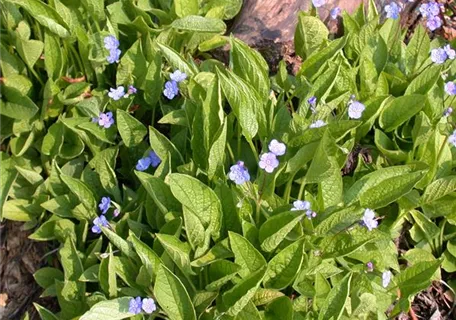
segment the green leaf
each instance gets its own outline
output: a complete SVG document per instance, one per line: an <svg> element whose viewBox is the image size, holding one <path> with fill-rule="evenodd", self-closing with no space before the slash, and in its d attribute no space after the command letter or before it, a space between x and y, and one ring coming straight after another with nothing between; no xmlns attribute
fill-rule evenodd
<svg viewBox="0 0 456 320"><path fill-rule="evenodd" d="M33 303L34 306L39 314L40 318L43 320L58 320L59 318L50 311L47 309L41 306L36 303Z"/></svg>
<svg viewBox="0 0 456 320"><path fill-rule="evenodd" d="M306 183L318 183L327 178L333 173L334 161L331 160L336 152L336 146L335 141L330 134L328 129L324 133L319 145L314 154L313 159L306 174L305 179Z"/></svg>
<svg viewBox="0 0 456 320"><path fill-rule="evenodd" d="M163 44L158 43L158 45L163 55L166 59L171 65L174 69L178 69L183 72L187 74L190 78L191 77L198 72L197 71L194 66L190 64L182 58L181 57L179 53L172 48ZM185 2L187 0L180 0Z"/></svg>
<svg viewBox="0 0 456 320"><path fill-rule="evenodd" d="M262 254L244 237L236 233L229 231L230 245L235 257L235 263L243 268L239 272L240 276L244 278L250 274L260 269L266 265L266 261Z"/></svg>
<svg viewBox="0 0 456 320"><path fill-rule="evenodd" d="M352 276L352 273L350 272L338 283L333 287L328 295L325 300L319 312L318 320L330 319L337 320L341 317L344 310L345 303L347 299L349 294Z"/></svg>
<svg viewBox="0 0 456 320"><path fill-rule="evenodd" d="M349 233L338 233L333 236L324 237L319 245L322 249L322 258L324 259L342 257L347 255L359 249L368 243L377 240L383 236L377 232L368 231L367 228L356 228Z"/></svg>
<svg viewBox="0 0 456 320"><path fill-rule="evenodd" d="M44 46L45 68L49 78L54 80L58 80L62 74L62 72L64 65L64 60L62 50L60 46L60 42L58 37L46 31L45 35Z"/></svg>
<svg viewBox="0 0 456 320"><path fill-rule="evenodd" d="M117 289L116 268L116 264L112 250L112 246L110 243L108 246L108 257L102 258L100 266L98 276L101 289L102 289L109 298L115 298L117 295Z"/></svg>
<svg viewBox="0 0 456 320"><path fill-rule="evenodd" d="M279 297L267 305L265 310L264 317L265 320L274 320L278 319L285 320L293 320L293 306L290 297Z"/></svg>
<svg viewBox="0 0 456 320"><path fill-rule="evenodd" d="M67 25L55 10L42 1L36 0L11 0L11 2L16 4L20 6L26 10L39 23L57 35L64 38L70 36Z"/></svg>
<svg viewBox="0 0 456 320"><path fill-rule="evenodd" d="M138 257L132 246L131 242L125 240L120 236L113 231L105 227L101 227L102 231L112 244L116 247L124 254L128 257L133 260L137 260Z"/></svg>
<svg viewBox="0 0 456 320"><path fill-rule="evenodd" d="M142 142L147 133L147 129L142 123L127 112L120 109L118 109L116 113L117 121L117 127L122 138L122 139L127 147L130 148L135 146Z"/></svg>
<svg viewBox="0 0 456 320"><path fill-rule="evenodd" d="M64 276L62 271L58 269L49 267L45 267L36 271L33 276L38 285L45 289L55 284L55 279L62 281L64 280Z"/></svg>
<svg viewBox="0 0 456 320"><path fill-rule="evenodd" d="M60 152L60 148L62 147L64 139L64 125L59 121L50 126L47 133L44 138L41 148L42 153L49 156L54 157L58 156Z"/></svg>
<svg viewBox="0 0 456 320"><path fill-rule="evenodd" d="M414 78L410 84L407 88L405 95L418 94L424 95L428 93L437 82L441 78L442 66L435 65L431 66L422 72L415 78Z"/></svg>
<svg viewBox="0 0 456 320"><path fill-rule="evenodd" d="M383 207L395 201L410 191L418 182L425 175L425 171L419 171L390 178L383 181L363 192L359 194L360 200L360 204L364 207L374 209Z"/></svg>
<svg viewBox="0 0 456 320"><path fill-rule="evenodd" d="M240 123L243 135L245 136L247 140L252 140L258 131L258 122L256 116L259 109L263 107L258 95L253 87L235 74L228 72L226 75L217 69L217 74L220 80L220 83L224 93L229 103Z"/></svg>
<svg viewBox="0 0 456 320"><path fill-rule="evenodd" d="M427 59L429 55L430 49L430 40L426 30L421 24L414 31L413 35L407 46L406 53L406 67L410 74L415 74Z"/></svg>
<svg viewBox="0 0 456 320"><path fill-rule="evenodd" d="M185 163L184 162L181 154L173 143L165 136L152 126L149 126L149 138L152 148L156 153L160 159L167 159L170 152L171 156L171 160L174 166Z"/></svg>
<svg viewBox="0 0 456 320"><path fill-rule="evenodd" d="M213 179L217 174L217 173L222 171L225 160L226 137L227 135L227 120L225 120L223 124L220 128L215 137L214 142L210 149L208 163L209 164L208 169L208 178ZM221 177L222 175L221 173L217 176Z"/></svg>
<svg viewBox="0 0 456 320"><path fill-rule="evenodd" d="M220 235L220 231L222 218L221 205L220 201L214 191L198 180L192 177L182 174L174 173L169 175L169 183L171 191L176 199L193 212L201 222L204 228L210 231L216 241Z"/></svg>
<svg viewBox="0 0 456 320"><path fill-rule="evenodd" d="M281 290L284 289L292 283L300 268L304 257L303 252L303 240L298 240L281 251L269 261L263 282L265 288L272 288Z"/></svg>
<svg viewBox="0 0 456 320"><path fill-rule="evenodd" d="M294 42L297 54L304 60L316 52L324 45L328 38L329 32L326 26L319 18L307 15L301 13L299 16L294 38Z"/></svg>
<svg viewBox="0 0 456 320"><path fill-rule="evenodd" d="M94 213L96 209L97 204L94 193L92 191L85 183L78 179L72 177L65 174L60 175L61 180L65 183L72 193L74 193L78 199L86 208L88 210ZM92 215L95 216L95 214Z"/></svg>
<svg viewBox="0 0 456 320"><path fill-rule="evenodd" d="M238 39L231 37L231 52L230 50L232 68L233 72L248 83L252 85L263 99L266 99L269 95L270 88L269 77L269 68L266 62L259 52L255 51L246 44Z"/></svg>
<svg viewBox="0 0 456 320"><path fill-rule="evenodd" d="M139 239L135 234L131 232L130 234L130 238L134 247L142 262L151 277L154 277L161 263L161 261L158 255L146 244Z"/></svg>
<svg viewBox="0 0 456 320"><path fill-rule="evenodd" d="M162 234L156 234L158 239L168 254L176 264L183 273L187 275L193 275L195 274L192 269L190 263L190 253L191 249L189 244L186 242L181 242L179 239L172 235Z"/></svg>
<svg viewBox="0 0 456 320"><path fill-rule="evenodd" d="M347 228L357 221L361 221L363 211L362 208L350 207L331 213L329 216L324 215L324 220L317 224L314 230L316 235L323 236L331 234L335 234Z"/></svg>
<svg viewBox="0 0 456 320"><path fill-rule="evenodd" d="M421 212L417 210L411 210L410 213L412 215L413 219L418 227L419 227L425 236L426 240L427 238L429 242L434 238L440 235L440 228L435 225L432 221Z"/></svg>
<svg viewBox="0 0 456 320"><path fill-rule="evenodd" d="M216 291L220 288L225 284L234 279L237 275L241 268L240 266L234 263L227 260L220 260L215 262L209 266L209 277L211 281L206 287L206 290L212 291Z"/></svg>
<svg viewBox="0 0 456 320"><path fill-rule="evenodd" d="M116 81L117 85L122 85L126 86L135 82L142 85L147 73L147 62L145 57L141 49L141 40L137 40L128 50L122 57L119 64L117 71L116 77Z"/></svg>
<svg viewBox="0 0 456 320"><path fill-rule="evenodd" d="M40 57L43 51L44 46L43 42L36 40L25 40L17 38L16 44L17 50L19 54L24 61L30 68L34 68L33 67Z"/></svg>
<svg viewBox="0 0 456 320"><path fill-rule="evenodd" d="M166 313L170 320L196 320L196 313L188 293L181 281L168 269L162 265L158 269L157 276L154 288L154 293L159 305Z"/></svg>
<svg viewBox="0 0 456 320"><path fill-rule="evenodd" d="M78 255L78 251L77 251L74 243L71 239L67 239L62 247L59 251L60 257L60 261L62 265L64 271L65 279L72 281L77 281L82 274L84 270L82 263Z"/></svg>
<svg viewBox="0 0 456 320"><path fill-rule="evenodd" d="M196 0L175 0L174 3L176 15L181 18L186 16L199 14L198 13L199 7L198 1Z"/></svg>
<svg viewBox="0 0 456 320"><path fill-rule="evenodd" d="M99 282L99 276L100 264L95 264L85 270L78 280L84 282Z"/></svg>
<svg viewBox="0 0 456 320"><path fill-rule="evenodd" d="M290 212L285 212L275 215L270 218L260 227L259 234L259 240L261 244L261 248L266 252L270 252L274 251L291 231L303 218L305 214L300 214L291 210Z"/></svg>
<svg viewBox="0 0 456 320"><path fill-rule="evenodd" d="M129 296L111 300L101 301L92 306L89 311L83 314L80 320L97 320L101 319L112 320L117 320L129 318L133 316L133 314L129 313L129 302L133 298Z"/></svg>
<svg viewBox="0 0 456 320"><path fill-rule="evenodd" d="M225 292L222 297L224 305L227 309L226 313L231 316L235 316L248 304L255 294L260 285L263 278L266 270L265 265L262 268L252 273L247 277L237 284L231 289Z"/></svg>
<svg viewBox="0 0 456 320"><path fill-rule="evenodd" d="M410 267L407 268L400 273L395 279L398 286L401 292L401 297L409 297L428 287L430 285L432 277L439 268L442 261L440 259L435 261L425 261L419 262Z"/></svg>
<svg viewBox="0 0 456 320"><path fill-rule="evenodd" d="M135 171L135 173L143 186L152 198L162 213L165 214L170 211L179 211L181 208L177 200L173 195L169 186L162 180L149 174L143 172Z"/></svg>
<svg viewBox="0 0 456 320"><path fill-rule="evenodd" d="M387 132L392 131L411 118L420 111L424 106L426 99L423 95L414 94L412 95L402 96L394 99L391 103L387 104L380 116L379 122L381 127Z"/></svg>
<svg viewBox="0 0 456 320"><path fill-rule="evenodd" d="M184 17L180 19L175 20L171 23L171 27L175 28L175 29L193 32L216 33L224 34L226 30L226 26L224 22L220 19L198 16L194 15L190 15Z"/></svg>
<svg viewBox="0 0 456 320"><path fill-rule="evenodd" d="M7 100L6 103L2 103L2 108L0 108L0 114L7 116L11 118L16 119L23 120L32 118L39 110L38 106L27 96L23 94L15 88L9 88L3 85L2 92Z"/></svg>
<svg viewBox="0 0 456 320"><path fill-rule="evenodd" d="M105 7L104 0L82 0L82 2L84 6L87 10L92 18L97 21L104 21L106 18L105 11L104 13Z"/></svg>
<svg viewBox="0 0 456 320"><path fill-rule="evenodd" d="M427 204L439 199L453 192L456 188L456 176L452 175L450 176L444 177L436 180L427 186L424 193L421 198L421 202L424 204Z"/></svg>

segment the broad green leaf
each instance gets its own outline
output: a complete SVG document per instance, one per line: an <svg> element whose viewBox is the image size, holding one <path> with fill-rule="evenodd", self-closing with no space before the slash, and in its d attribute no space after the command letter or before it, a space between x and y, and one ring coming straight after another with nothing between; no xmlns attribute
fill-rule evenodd
<svg viewBox="0 0 456 320"><path fill-rule="evenodd" d="M424 204L430 203L443 197L447 195L456 190L456 176L451 175L451 176L444 177L436 180L427 186L424 193L421 198L421 202Z"/></svg>
<svg viewBox="0 0 456 320"><path fill-rule="evenodd" d="M442 67L438 65L435 65L428 68L422 72L415 78L414 78L410 84L407 88L405 95L418 94L425 95L428 93L441 77Z"/></svg>
<svg viewBox="0 0 456 320"><path fill-rule="evenodd" d="M162 213L165 214L170 211L179 211L181 208L177 200L173 195L169 186L162 180L149 174L143 172L135 171L135 173L143 186L152 198Z"/></svg>
<svg viewBox="0 0 456 320"><path fill-rule="evenodd" d="M329 31L325 25L319 18L308 15L305 15L301 13L298 18L298 24L295 31L294 42L297 54L304 60L319 50L328 39Z"/></svg>
<svg viewBox="0 0 456 320"><path fill-rule="evenodd" d="M98 282L99 280L100 264L95 264L85 270L78 280L84 282Z"/></svg>
<svg viewBox="0 0 456 320"><path fill-rule="evenodd" d="M247 140L252 140L255 135L257 134L259 125L257 119L257 113L262 111L263 105L254 88L238 76L233 73L229 72L225 74L221 72L217 68L217 74L224 93L230 105L239 121L243 134Z"/></svg>
<svg viewBox="0 0 456 320"><path fill-rule="evenodd" d="M64 65L64 59L61 47L60 46L60 42L58 37L46 31L45 35L44 46L45 66L48 77L54 80L58 80L62 74L62 72Z"/></svg>
<svg viewBox="0 0 456 320"><path fill-rule="evenodd" d="M44 138L41 148L42 153L49 156L54 157L58 156L60 152L60 149L63 144L64 138L64 125L59 121L50 126L47 133Z"/></svg>
<svg viewBox="0 0 456 320"><path fill-rule="evenodd" d="M71 239L67 239L62 247L59 251L60 257L60 261L62 265L64 271L65 279L72 281L77 281L84 271L82 263L80 259L74 243Z"/></svg>
<svg viewBox="0 0 456 320"><path fill-rule="evenodd" d="M105 11L104 13L105 7L104 0L82 0L82 2L84 6L88 11L91 17L95 20L100 22L105 20L106 18Z"/></svg>
<svg viewBox="0 0 456 320"><path fill-rule="evenodd" d="M213 144L210 149L208 163L208 177L212 180L217 174L217 173L223 170L223 165L225 161L226 136L227 134L227 119L225 121L217 133ZM219 177L223 175L220 173Z"/></svg>
<svg viewBox="0 0 456 320"><path fill-rule="evenodd" d="M130 148L135 146L142 142L147 133L147 129L140 121L135 118L130 114L120 109L118 109L116 113L117 119L117 127L122 138L122 139L127 147Z"/></svg>
<svg viewBox="0 0 456 320"><path fill-rule="evenodd" d="M33 214L27 209L27 205L31 205L27 200L19 199L15 199L13 200L9 200L4 203L3 208L3 218L14 221L21 221L25 222L34 219Z"/></svg>
<svg viewBox="0 0 456 320"><path fill-rule="evenodd" d="M209 277L211 282L206 286L206 290L215 291L222 287L225 284L234 279L237 275L241 268L240 266L234 263L227 260L220 260L215 262L209 266Z"/></svg>
<svg viewBox="0 0 456 320"><path fill-rule="evenodd" d="M10 1L20 6L26 10L38 22L45 27L57 35L64 38L70 36L67 25L55 10L42 1L36 0L12 0Z"/></svg>
<svg viewBox="0 0 456 320"><path fill-rule="evenodd" d="M424 106L426 98L425 96L417 94L413 94L411 95L403 96L396 98L384 108L380 116L379 122L381 127L387 132L392 131L408 120L420 111Z"/></svg>
<svg viewBox="0 0 456 320"><path fill-rule="evenodd" d="M360 227L355 229L348 232L343 232L330 236L324 237L319 245L321 248L322 254L322 258L324 259L342 257L347 255L359 249L363 246L368 243L379 239L383 237L383 235L376 232L369 231L365 228Z"/></svg>
<svg viewBox="0 0 456 320"><path fill-rule="evenodd" d="M303 218L305 214L300 214L294 211L285 212L275 215L270 218L260 227L259 234L259 240L261 244L261 248L266 252L270 252L274 251L291 231Z"/></svg>
<svg viewBox="0 0 456 320"><path fill-rule="evenodd" d="M310 165L305 178L306 183L317 183L329 177L333 172L334 161L330 159L335 156L336 150L336 145L334 140L331 136L328 129L324 133L319 145L314 154L313 159Z"/></svg>
<svg viewBox="0 0 456 320"><path fill-rule="evenodd" d="M174 173L169 175L169 183L171 191L176 199L191 210L199 219L205 228L209 229L214 239L218 239L220 232L222 216L220 201L214 191L198 180L187 175Z"/></svg>
<svg viewBox="0 0 456 320"><path fill-rule="evenodd" d="M194 214L191 210L184 206L183 209L183 214L186 234L187 234L188 241L195 251L198 247L202 247L204 252L208 249L210 240L210 233L206 231L201 221L196 214ZM196 255L199 256L200 254Z"/></svg>
<svg viewBox="0 0 456 320"><path fill-rule="evenodd" d="M34 40L25 40L18 37L16 43L17 50L19 54L29 68L33 68L43 52L44 44L42 41Z"/></svg>
<svg viewBox="0 0 456 320"><path fill-rule="evenodd" d="M33 303L34 306L39 314L40 318L43 320L57 320L60 319L49 310L43 307L36 303Z"/></svg>
<svg viewBox="0 0 456 320"><path fill-rule="evenodd" d="M161 263L161 261L158 255L146 244L138 238L135 234L131 232L130 237L131 241L136 252L140 258L143 264L151 277L154 277Z"/></svg>
<svg viewBox="0 0 456 320"><path fill-rule="evenodd" d="M93 192L85 183L80 180L64 174L60 174L60 178L67 186L76 196L79 200L86 208L88 210L92 212L96 211L97 201L95 200L95 196Z"/></svg>
<svg viewBox="0 0 456 320"><path fill-rule="evenodd" d="M117 69L116 80L117 85L124 85L125 87L135 82L141 85L146 77L147 71L147 62L143 52L141 48L141 41L137 40L122 56L119 65Z"/></svg>
<svg viewBox="0 0 456 320"><path fill-rule="evenodd" d="M181 30L193 32L216 33L224 34L226 30L226 26L224 22L220 19L198 16L194 15L190 15L173 21L171 24L171 27ZM188 1L191 2L192 0Z"/></svg>
<svg viewBox="0 0 456 320"><path fill-rule="evenodd" d="M235 263L243 268L238 273L244 278L250 274L260 269L266 265L266 261L262 254L245 238L238 234L233 232L229 232L230 245L235 257Z"/></svg>
<svg viewBox="0 0 456 320"><path fill-rule="evenodd" d="M399 288L401 292L401 297L409 297L428 287L431 282L431 279L434 273L439 269L442 260L437 260L435 261L425 261L419 262L410 267L407 268L400 273L396 278L396 283Z"/></svg>
<svg viewBox="0 0 456 320"><path fill-rule="evenodd" d="M389 178L383 181L363 192L359 194L361 207L374 209L383 207L393 202L409 192L418 182L425 175L425 171L420 171Z"/></svg>
<svg viewBox="0 0 456 320"><path fill-rule="evenodd" d="M149 125L149 138L152 149L156 152L160 159L167 159L169 154L171 154L171 160L174 166L185 163L184 162L181 154L173 143L165 136L155 128Z"/></svg>
<svg viewBox="0 0 456 320"><path fill-rule="evenodd" d="M231 37L231 52L230 50L232 69L234 73L253 86L262 98L266 99L269 95L270 88L269 79L269 67L261 54L251 48L246 44L240 40L233 37Z"/></svg>
<svg viewBox="0 0 456 320"><path fill-rule="evenodd" d="M179 53L172 48L163 44L159 43L158 44L163 55L166 59L171 65L174 69L178 69L183 72L187 74L190 78L191 77L198 72L197 71L194 66L190 64L182 58L181 57ZM187 0L181 0L181 1L185 2Z"/></svg>
<svg viewBox="0 0 456 320"><path fill-rule="evenodd" d="M89 311L83 314L80 320L98 320L102 319L111 320L119 320L129 318L135 315L129 313L129 303L132 298L127 296L116 299L111 300L101 301L92 306Z"/></svg>
<svg viewBox="0 0 456 320"><path fill-rule="evenodd" d="M327 236L338 233L354 224L355 222L360 221L362 217L363 209L352 206L335 212L330 213L329 216L325 215L322 221L318 223L314 230L316 235L323 236Z"/></svg>
<svg viewBox="0 0 456 320"><path fill-rule="evenodd" d="M350 272L338 283L333 287L323 303L323 305L319 311L318 320L330 319L337 320L341 317L344 310L345 303L349 294L352 276L352 273Z"/></svg>
<svg viewBox="0 0 456 320"><path fill-rule="evenodd" d="M112 299L117 297L117 289L116 268L116 264L112 250L112 246L110 243L108 246L108 250L106 253L108 256L102 259L100 265L98 276L101 289L103 290L108 297Z"/></svg>
<svg viewBox="0 0 456 320"><path fill-rule="evenodd" d="M274 320L278 319L285 320L293 320L293 313L294 315L292 301L289 297L281 297L276 299L270 303L266 306L264 316L265 320Z"/></svg>
<svg viewBox="0 0 456 320"><path fill-rule="evenodd" d="M440 235L440 228L435 225L431 220L418 210L411 210L410 213L412 215L413 219L418 227L420 228L424 235L426 239L430 242L434 238Z"/></svg>
<svg viewBox="0 0 456 320"><path fill-rule="evenodd" d="M298 240L281 251L269 261L263 282L265 288L285 289L294 279L301 266L304 257L303 252L303 240Z"/></svg>
<svg viewBox="0 0 456 320"><path fill-rule="evenodd" d="M429 55L430 49L430 40L426 30L423 26L419 25L414 31L412 38L411 38L406 50L406 67L408 71L412 74L414 74L420 69L421 65L425 62Z"/></svg>
<svg viewBox="0 0 456 320"><path fill-rule="evenodd" d="M104 234L114 246L118 248L121 252L131 259L136 261L138 257L131 243L121 237L113 231L105 227L101 228Z"/></svg>
<svg viewBox="0 0 456 320"><path fill-rule="evenodd" d="M177 16L181 18L184 17L191 15L195 15L198 14L199 6L198 1L196 0L175 0L174 3L175 11Z"/></svg>
<svg viewBox="0 0 456 320"><path fill-rule="evenodd" d="M1 114L14 119L23 120L32 118L39 110L38 106L27 96L22 94L21 92L14 88L9 88L3 85L2 92L6 99L6 103L2 101L2 106L0 109L0 114Z"/></svg>
<svg viewBox="0 0 456 320"><path fill-rule="evenodd" d="M162 265L158 269L154 289L154 293L159 305L164 310L171 320L196 320L196 313L188 293L181 281L168 269Z"/></svg>
<svg viewBox="0 0 456 320"><path fill-rule="evenodd" d="M227 309L226 313L232 316L236 316L250 301L259 287L265 273L266 268L264 265L262 268L252 273L247 277L237 284L231 289L225 292L222 297L224 305Z"/></svg>
<svg viewBox="0 0 456 320"><path fill-rule="evenodd" d="M259 288L256 292L252 299L252 301L256 306L260 306L266 304L267 304L280 297L284 296L284 294L278 290L266 289Z"/></svg>
<svg viewBox="0 0 456 320"><path fill-rule="evenodd" d="M64 276L62 271L59 269L54 268L50 267L45 267L36 271L33 275L34 278L37 283L44 289L45 289L55 284L55 279L62 281L64 280Z"/></svg>
<svg viewBox="0 0 456 320"><path fill-rule="evenodd" d="M195 267L202 267L213 263L220 260L233 257L233 252L229 249L228 238L220 241L213 246L204 256L200 257L192 262L191 265Z"/></svg>
<svg viewBox="0 0 456 320"><path fill-rule="evenodd" d="M191 249L189 244L186 242L181 242L179 239L172 235L162 234L156 234L158 239L168 254L176 264L183 273L187 275L193 275L195 274L191 268L190 261L190 253Z"/></svg>

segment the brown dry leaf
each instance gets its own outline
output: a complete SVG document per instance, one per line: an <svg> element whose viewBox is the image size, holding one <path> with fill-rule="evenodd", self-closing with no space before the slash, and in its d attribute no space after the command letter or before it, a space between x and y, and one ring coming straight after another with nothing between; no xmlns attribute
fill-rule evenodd
<svg viewBox="0 0 456 320"><path fill-rule="evenodd" d="M5 307L8 299L8 295L5 293L0 293L0 307Z"/></svg>

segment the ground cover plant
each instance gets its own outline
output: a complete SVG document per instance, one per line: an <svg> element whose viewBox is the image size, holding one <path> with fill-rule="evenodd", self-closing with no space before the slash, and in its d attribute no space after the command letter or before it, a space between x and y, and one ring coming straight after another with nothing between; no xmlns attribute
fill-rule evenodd
<svg viewBox="0 0 456 320"><path fill-rule="evenodd" d="M394 2L378 9L373 1L350 15L335 8L331 18L343 20L344 34L336 39L317 16L321 1L314 1L310 12L300 12L294 41L296 53L303 62L297 75L289 74L285 61L279 64L277 74L270 74L267 63L259 53L235 37L225 35L226 23L241 9L242 1L164 1L74 1L4 0L2 5L1 70L1 218L24 222L32 240L54 242L60 267L44 267L34 275L44 295L57 298L60 309L54 312L36 304L41 319L296 319L387 319L409 312L414 297L436 280L451 294L456 288L452 274L456 269L456 134L453 111L456 94L456 45L428 35L438 27L444 8L431 1L419 7L428 22L405 43L406 31L399 26L400 4ZM210 51L229 44L229 60L227 64L212 58Z"/></svg>

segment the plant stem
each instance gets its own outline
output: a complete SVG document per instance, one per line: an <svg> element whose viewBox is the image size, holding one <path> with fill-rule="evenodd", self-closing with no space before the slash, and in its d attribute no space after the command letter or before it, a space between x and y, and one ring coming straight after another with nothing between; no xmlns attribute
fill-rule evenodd
<svg viewBox="0 0 456 320"><path fill-rule="evenodd" d="M248 140L248 143L254 155L257 162L259 162L259 157L255 146L252 141L253 140Z"/></svg>
<svg viewBox="0 0 456 320"><path fill-rule="evenodd" d="M304 200L302 198L303 196L304 190L306 183L305 184L305 179L303 176L301 183L298 195L298 199L300 200Z"/></svg>

